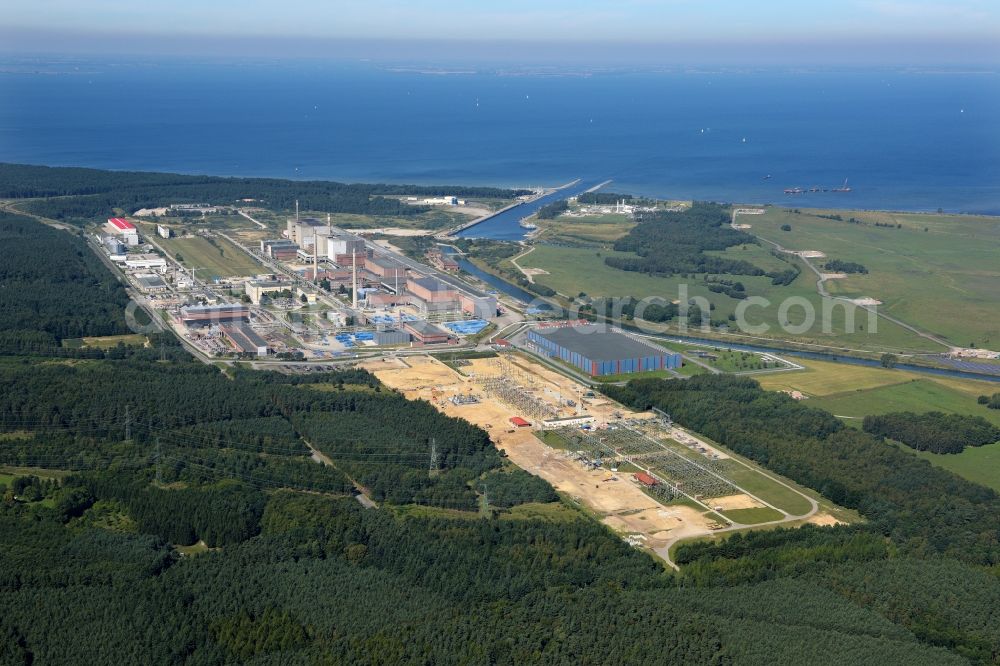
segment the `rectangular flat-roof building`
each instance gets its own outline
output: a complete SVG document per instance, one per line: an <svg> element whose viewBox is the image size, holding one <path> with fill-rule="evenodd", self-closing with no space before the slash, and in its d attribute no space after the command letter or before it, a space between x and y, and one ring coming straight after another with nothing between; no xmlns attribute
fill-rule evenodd
<svg viewBox="0 0 1000 666"><path fill-rule="evenodd" d="M133 269L166 268L166 261L164 258L154 254L134 254L132 255L127 255L125 262L126 267Z"/></svg>
<svg viewBox="0 0 1000 666"><path fill-rule="evenodd" d="M265 294L275 293L287 290L291 290L293 285L287 282L269 281L249 281L244 285L245 292L253 304L260 305L262 298Z"/></svg>
<svg viewBox="0 0 1000 666"><path fill-rule="evenodd" d="M410 334L404 330L387 329L383 330L375 330L374 337L375 344L380 346L387 345L397 345L410 343Z"/></svg>
<svg viewBox="0 0 1000 666"><path fill-rule="evenodd" d="M108 233L117 237L125 244L130 246L139 245L138 232L136 226L123 218L108 218L105 229Z"/></svg>
<svg viewBox="0 0 1000 666"><path fill-rule="evenodd" d="M283 261L287 261L295 258L300 247L293 241L285 239L268 239L260 241L260 248L262 253L271 258Z"/></svg>
<svg viewBox="0 0 1000 666"><path fill-rule="evenodd" d="M447 342L450 338L449 334L436 326L422 320L408 321L403 324L403 329L413 336L414 340L423 344L434 344Z"/></svg>
<svg viewBox="0 0 1000 666"><path fill-rule="evenodd" d="M407 279L407 270L404 264L390 257L374 256L365 262L365 268L384 280L392 284L395 280L404 281ZM350 263L340 265L349 267Z"/></svg>
<svg viewBox="0 0 1000 666"><path fill-rule="evenodd" d="M268 352L267 342L251 328L241 323L220 325L220 329L223 335L234 347L239 353L253 353L259 356L266 356Z"/></svg>
<svg viewBox="0 0 1000 666"><path fill-rule="evenodd" d="M579 368L591 376L598 376L680 368L681 356L640 338L603 325L588 324L584 325L531 329L526 336L530 343L543 353L560 359Z"/></svg>
<svg viewBox="0 0 1000 666"><path fill-rule="evenodd" d="M360 237L337 228L331 228L327 235L317 234L317 244L321 255L335 261L338 255L348 256L353 253L363 259L366 252L365 240Z"/></svg>
<svg viewBox="0 0 1000 666"><path fill-rule="evenodd" d="M186 306L181 309L180 319L189 326L207 325L249 320L250 312L249 308L241 305L228 305Z"/></svg>
<svg viewBox="0 0 1000 666"><path fill-rule="evenodd" d="M476 318L483 319L488 321L494 319L497 315L497 297L492 295L481 296L472 296L464 294L460 294L459 299L461 306L463 312L471 315Z"/></svg>
<svg viewBox="0 0 1000 666"><path fill-rule="evenodd" d="M455 287L440 280L430 277L416 277L408 279L406 287L408 291L422 300L432 303L439 302L449 302L458 300L458 292Z"/></svg>
<svg viewBox="0 0 1000 666"><path fill-rule="evenodd" d="M159 293L167 291L168 288L165 282L160 276L153 274L141 274L135 276L136 283L142 292L147 293Z"/></svg>

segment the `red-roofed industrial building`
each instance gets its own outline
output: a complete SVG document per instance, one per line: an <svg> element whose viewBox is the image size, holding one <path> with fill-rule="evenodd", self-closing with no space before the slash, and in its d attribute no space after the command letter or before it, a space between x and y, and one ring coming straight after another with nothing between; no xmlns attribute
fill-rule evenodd
<svg viewBox="0 0 1000 666"><path fill-rule="evenodd" d="M111 229L121 231L134 230L136 229L135 225L122 218L109 218L108 223Z"/></svg>
<svg viewBox="0 0 1000 666"><path fill-rule="evenodd" d="M105 226L105 231L109 234L121 240L124 244L132 246L138 244L138 234L136 226L123 218L116 218L109 218Z"/></svg>
<svg viewBox="0 0 1000 666"><path fill-rule="evenodd" d="M531 423L523 418L518 416L510 417L510 422L516 427L521 428L526 427L530 427Z"/></svg>
<svg viewBox="0 0 1000 666"><path fill-rule="evenodd" d="M655 478L644 472L638 472L633 475L634 479L643 485L649 487L653 487L659 484L659 483Z"/></svg>

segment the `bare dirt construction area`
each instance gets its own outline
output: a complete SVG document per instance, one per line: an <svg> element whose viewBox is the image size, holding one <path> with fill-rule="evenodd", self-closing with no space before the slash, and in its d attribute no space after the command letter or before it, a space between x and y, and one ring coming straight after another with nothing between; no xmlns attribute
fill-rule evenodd
<svg viewBox="0 0 1000 666"><path fill-rule="evenodd" d="M528 432L511 434L511 439L504 440L503 447L511 460L521 468L550 482L555 488L597 515L602 522L634 543L653 549L661 548L678 539L711 533L710 520L702 512L687 506L661 504L642 491L631 475L599 469L588 469L567 453L550 448Z"/></svg>
<svg viewBox="0 0 1000 666"><path fill-rule="evenodd" d="M548 481L559 491L588 510L634 545L647 548L665 557L669 544L679 539L712 533L712 519L691 506L662 504L645 493L630 474L588 468L569 453L548 446L536 437L531 428L516 428L509 422L513 416L522 416L515 408L484 394L475 377L497 373L497 359L472 359L458 371L429 356L409 356L361 363L388 387L398 390L411 399L424 399L449 416L463 418L487 431L497 448L505 451L511 461L523 469ZM612 420L616 412L627 412L623 407L604 398L582 399L588 389L525 358L515 357L510 360L523 371L531 394L554 405L574 396L587 413L598 421ZM734 495L728 508L746 508L759 506L747 497L745 502ZM468 405L454 399L475 396L480 400ZM572 415L575 411L562 405L561 413ZM627 413L632 419L643 415Z"/></svg>
<svg viewBox="0 0 1000 666"><path fill-rule="evenodd" d="M737 494L733 495L713 498L707 502L715 509L721 511L754 508L762 508L764 505L753 498L745 494Z"/></svg>

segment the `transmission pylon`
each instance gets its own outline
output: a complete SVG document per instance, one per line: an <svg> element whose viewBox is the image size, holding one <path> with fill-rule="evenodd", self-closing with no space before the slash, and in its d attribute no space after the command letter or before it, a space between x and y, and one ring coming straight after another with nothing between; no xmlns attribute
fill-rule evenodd
<svg viewBox="0 0 1000 666"><path fill-rule="evenodd" d="M160 439L158 436L155 441L156 449L155 457L156 459L156 466L155 470L156 476L156 481L158 485L162 484L162 475L161 471L162 451Z"/></svg>
<svg viewBox="0 0 1000 666"><path fill-rule="evenodd" d="M429 470L431 476L438 474L440 470L439 467L439 459L436 447L436 439L431 437L430 465Z"/></svg>

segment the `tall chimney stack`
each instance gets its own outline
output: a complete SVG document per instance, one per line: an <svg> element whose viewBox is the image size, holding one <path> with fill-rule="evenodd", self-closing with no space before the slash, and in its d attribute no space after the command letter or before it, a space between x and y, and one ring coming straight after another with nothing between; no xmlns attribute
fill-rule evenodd
<svg viewBox="0 0 1000 666"><path fill-rule="evenodd" d="M356 254L356 250L352 249L352 294L353 308L357 309L358 305L357 290L357 275Z"/></svg>

